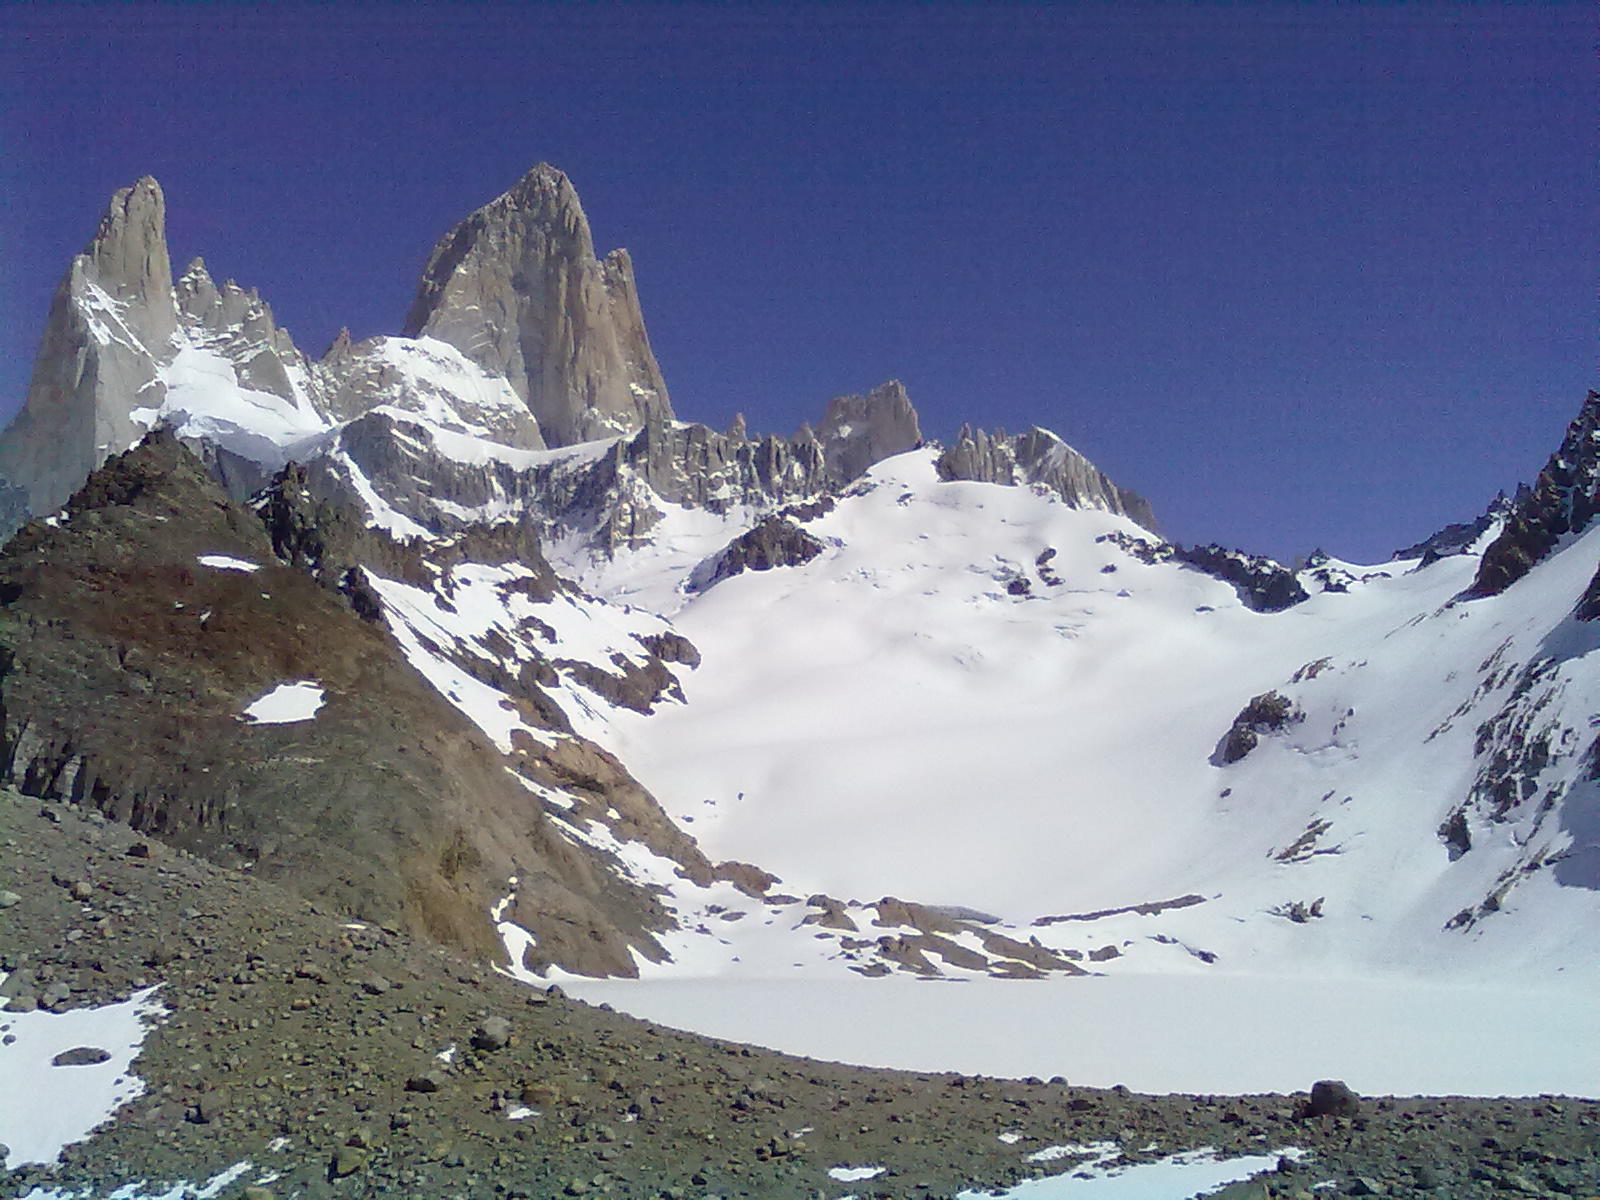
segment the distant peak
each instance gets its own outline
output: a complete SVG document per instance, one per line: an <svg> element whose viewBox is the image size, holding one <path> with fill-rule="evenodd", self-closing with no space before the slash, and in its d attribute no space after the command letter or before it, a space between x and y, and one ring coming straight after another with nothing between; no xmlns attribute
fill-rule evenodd
<svg viewBox="0 0 1600 1200"><path fill-rule="evenodd" d="M581 215L581 209L576 190L566 174L548 163L540 162L533 167L497 200L523 208L534 207L543 208L549 206L575 208Z"/></svg>

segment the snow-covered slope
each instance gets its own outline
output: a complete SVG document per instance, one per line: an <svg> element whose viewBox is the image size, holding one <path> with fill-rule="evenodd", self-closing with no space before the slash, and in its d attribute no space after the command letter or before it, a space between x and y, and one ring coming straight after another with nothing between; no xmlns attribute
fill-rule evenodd
<svg viewBox="0 0 1600 1200"><path fill-rule="evenodd" d="M1587 754L1600 688L1585 658L1600 639L1568 617L1600 557L1600 531L1592 531L1497 598L1452 602L1474 577L1475 555L1364 568L1329 562L1304 577L1309 589L1337 585L1282 613L1251 612L1230 585L1173 562L1145 564L1105 534L1138 535L1126 519L1072 508L1026 489L937 481L928 451L883 462L832 511L806 524L829 548L806 566L737 575L701 594L681 593L674 625L701 649L702 665L684 680L685 703L645 717L622 713L599 734L713 858L752 861L781 877L783 891L871 901L885 895L988 912L1056 949L1121 951L1098 969L1414 970L1483 978L1592 972L1593 877L1579 870L1593 802ZM1543 766L1527 774L1529 798L1497 814L1469 801L1505 750L1492 731L1499 724L1537 725ZM1254 749L1224 766L1219 745L1251 698L1274 692L1285 701L1281 728L1258 733ZM655 579L671 552L637 554L639 575ZM1466 828L1472 847L1463 853L1442 831Z"/></svg>

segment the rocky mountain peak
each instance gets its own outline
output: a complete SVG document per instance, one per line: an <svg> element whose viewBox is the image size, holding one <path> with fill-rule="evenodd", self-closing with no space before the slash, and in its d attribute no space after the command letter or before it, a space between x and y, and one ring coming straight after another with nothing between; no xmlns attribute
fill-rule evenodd
<svg viewBox="0 0 1600 1200"><path fill-rule="evenodd" d="M147 345L158 345L170 337L176 326L170 259L165 238L165 196L158 182L148 175L115 193L94 237L75 267L81 264L86 282L98 286L115 301L137 305L142 311L141 332Z"/></svg>
<svg viewBox="0 0 1600 1200"><path fill-rule="evenodd" d="M161 187L149 176L116 192L89 245L73 260L52 301L23 408L0 440L0 475L27 494L27 510L39 515L55 510L109 454L131 446L142 431L130 417L135 406L159 407L165 390L156 367L179 324L165 234L165 203Z"/></svg>
<svg viewBox="0 0 1600 1200"><path fill-rule="evenodd" d="M673 418L667 391L644 328L630 257L622 250L597 260L587 219L568 177L548 164L538 164L506 192L463 220L433 248L405 326L405 336L429 336L447 342L487 370L505 375L536 418L549 445L558 446L638 430L648 421Z"/></svg>
<svg viewBox="0 0 1600 1200"><path fill-rule="evenodd" d="M850 482L882 459L917 448L923 441L916 412L903 383L892 379L864 395L839 396L830 401L822 422L815 431L831 476L839 483Z"/></svg>

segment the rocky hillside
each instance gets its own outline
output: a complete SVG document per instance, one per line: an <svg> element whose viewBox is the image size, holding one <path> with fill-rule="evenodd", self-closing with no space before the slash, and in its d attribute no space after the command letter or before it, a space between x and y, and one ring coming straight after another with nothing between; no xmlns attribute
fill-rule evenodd
<svg viewBox="0 0 1600 1200"><path fill-rule="evenodd" d="M4 778L32 797L77 801L172 844L287 885L340 911L428 936L491 959L499 949L487 914L514 877L520 880L522 918L538 931L543 957L584 970L631 971L630 947L659 956L650 932L668 923L656 900L623 881L612 867L555 830L542 804L505 769L505 756L414 670L376 615L376 601L339 557L356 549L332 521L295 520L286 499L268 497L260 514L233 503L174 437L153 436L93 475L54 520L29 524L0 554L0 691ZM314 716L280 722L249 716L254 701L302 681L322 697ZM389 545L389 558L402 572L427 575L421 556ZM382 562L366 533L367 562ZM306 566L325 567L321 583Z"/></svg>
<svg viewBox="0 0 1600 1200"><path fill-rule="evenodd" d="M217 1193L257 1200L345 1196L668 1197L939 1197L1112 1162L1127 1168L1207 1145L1225 1155L1260 1155L1290 1144L1307 1150L1227 1193L1231 1200L1346 1195L1483 1198L1581 1195L1599 1167L1600 1104L1563 1099L1451 1100L1358 1098L1324 1087L1314 1116L1311 1095L1153 1096L1040 1081L853 1069L680 1034L503 978L467 957L413 940L393 926L349 922L250 873L220 867L136 833L92 809L0 792L0 843L6 847L4 980L0 1060L24 1047L38 1008L63 1011L122 998L153 982L163 1010L132 1067L146 1087L58 1164L0 1171L0 1195L21 1196L40 1185L78 1195L134 1179L201 1182L232 1172ZM864 1163L866 1182L844 1183L828 1171ZM76 1046L68 1061L94 1063L103 1046ZM44 1072L92 1072L94 1066L42 1066Z"/></svg>

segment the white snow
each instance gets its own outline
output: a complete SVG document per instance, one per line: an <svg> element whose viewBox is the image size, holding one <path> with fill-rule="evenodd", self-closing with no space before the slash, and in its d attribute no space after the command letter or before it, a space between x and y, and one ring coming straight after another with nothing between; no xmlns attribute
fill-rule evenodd
<svg viewBox="0 0 1600 1200"><path fill-rule="evenodd" d="M132 420L148 428L165 423L185 438L204 438L275 471L293 457L305 457L304 449L332 426L298 390L294 401L241 385L234 363L216 350L182 341L171 359L158 370L166 391L160 406L133 411Z"/></svg>
<svg viewBox="0 0 1600 1200"><path fill-rule="evenodd" d="M1110 1164L1122 1151L1118 1145L1106 1143L1087 1147L1069 1147L1072 1151L1086 1151L1096 1156L1063 1173L1026 1181L1000 1193L961 1191L955 1200L1173 1200L1244 1179L1275 1167L1280 1157L1297 1158L1300 1152L1291 1147L1269 1153L1220 1160L1213 1149L1206 1148L1165 1157L1159 1161L1118 1167Z"/></svg>
<svg viewBox="0 0 1600 1200"><path fill-rule="evenodd" d="M149 1028L167 1011L153 998L157 989L152 986L119 1003L62 1012L0 1013L0 1035L12 1035L16 1040L0 1046L0 1140L8 1149L4 1166L11 1171L27 1163L53 1163L64 1147L80 1140L113 1115L120 1106L143 1092L144 1084L130 1070ZM111 1056L102 1063L78 1066L53 1066L52 1058L77 1046L103 1050Z"/></svg>
<svg viewBox="0 0 1600 1200"><path fill-rule="evenodd" d="M259 564L222 554L208 554L197 557L197 561L203 566L215 569L251 573L255 572L261 569Z"/></svg>
<svg viewBox="0 0 1600 1200"><path fill-rule="evenodd" d="M1192 972L1211 960L1228 970L1381 977L1393 971L1474 983L1509 977L1558 987L1575 972L1600 980L1591 934L1596 895L1528 873L1502 911L1467 934L1442 928L1524 860L1527 823L1481 829L1472 853L1452 863L1436 830L1473 786L1475 727L1511 687L1484 695L1476 667L1510 639L1506 662L1526 661L1584 588L1600 550L1600 528L1499 598L1450 607L1476 568L1469 556L1359 570L1372 578L1274 615L1249 611L1228 584L1173 563L1146 566L1098 535L1143 532L1111 514L1075 510L1023 488L936 482L926 451L879 463L861 489L807 527L831 547L808 566L739 575L681 600L673 624L702 651L703 665L682 677L687 702L646 717L617 712L598 735L715 859L755 862L781 876L784 892L868 899L886 895L986 909L1048 946L1080 952L1115 945L1125 956L1098 969ZM1293 696L1307 718L1232 767L1213 767L1208 758L1246 701L1272 688ZM709 537L686 553L680 540L594 567L585 582L605 594L661 599ZM1576 657L1562 677L1565 712L1600 712L1600 678ZM1032 923L1189 895L1205 903L1151 915ZM1297 924L1276 913L1323 898L1322 918ZM1575 734L1557 764L1570 778L1579 768ZM1312 825L1326 825L1302 855L1289 852ZM1047 547L1057 586L1033 565ZM1297 670L1325 658L1327 669L1294 682ZM1029 595L1007 593L1018 575L1031 579ZM751 974L726 960L713 974Z"/></svg>
<svg viewBox="0 0 1600 1200"><path fill-rule="evenodd" d="M105 1200L213 1200L224 1193L253 1167L249 1161L242 1161L231 1166L200 1184L181 1182L155 1190L151 1189L159 1186L141 1181L122 1185L105 1194ZM90 1193L85 1191L67 1191L35 1187L20 1200L88 1200ZM257 1179L258 1183L270 1182L279 1177L277 1173L269 1173Z"/></svg>
<svg viewBox="0 0 1600 1200"><path fill-rule="evenodd" d="M313 719L324 705L324 688L313 679L279 684L247 706L242 713L243 719L255 724L283 724Z"/></svg>
<svg viewBox="0 0 1600 1200"><path fill-rule="evenodd" d="M850 1167L840 1165L831 1168L826 1172L830 1178L842 1182L858 1182L878 1177L886 1171L885 1167L877 1165Z"/></svg>
<svg viewBox="0 0 1600 1200"><path fill-rule="evenodd" d="M825 1060L922 1071L956 1071L1018 1078L1063 1076L1076 1085L1222 1094L1306 1091L1316 1079L1342 1078L1359 1094L1600 1095L1600 1010L1589 991L1543 991L1510 981L1477 987L1396 977L1389 980L1199 974L1131 974L1023 982L987 979L943 983L898 979L820 979L805 970L786 978L665 978L647 981L561 979L568 993L669 1026Z"/></svg>

